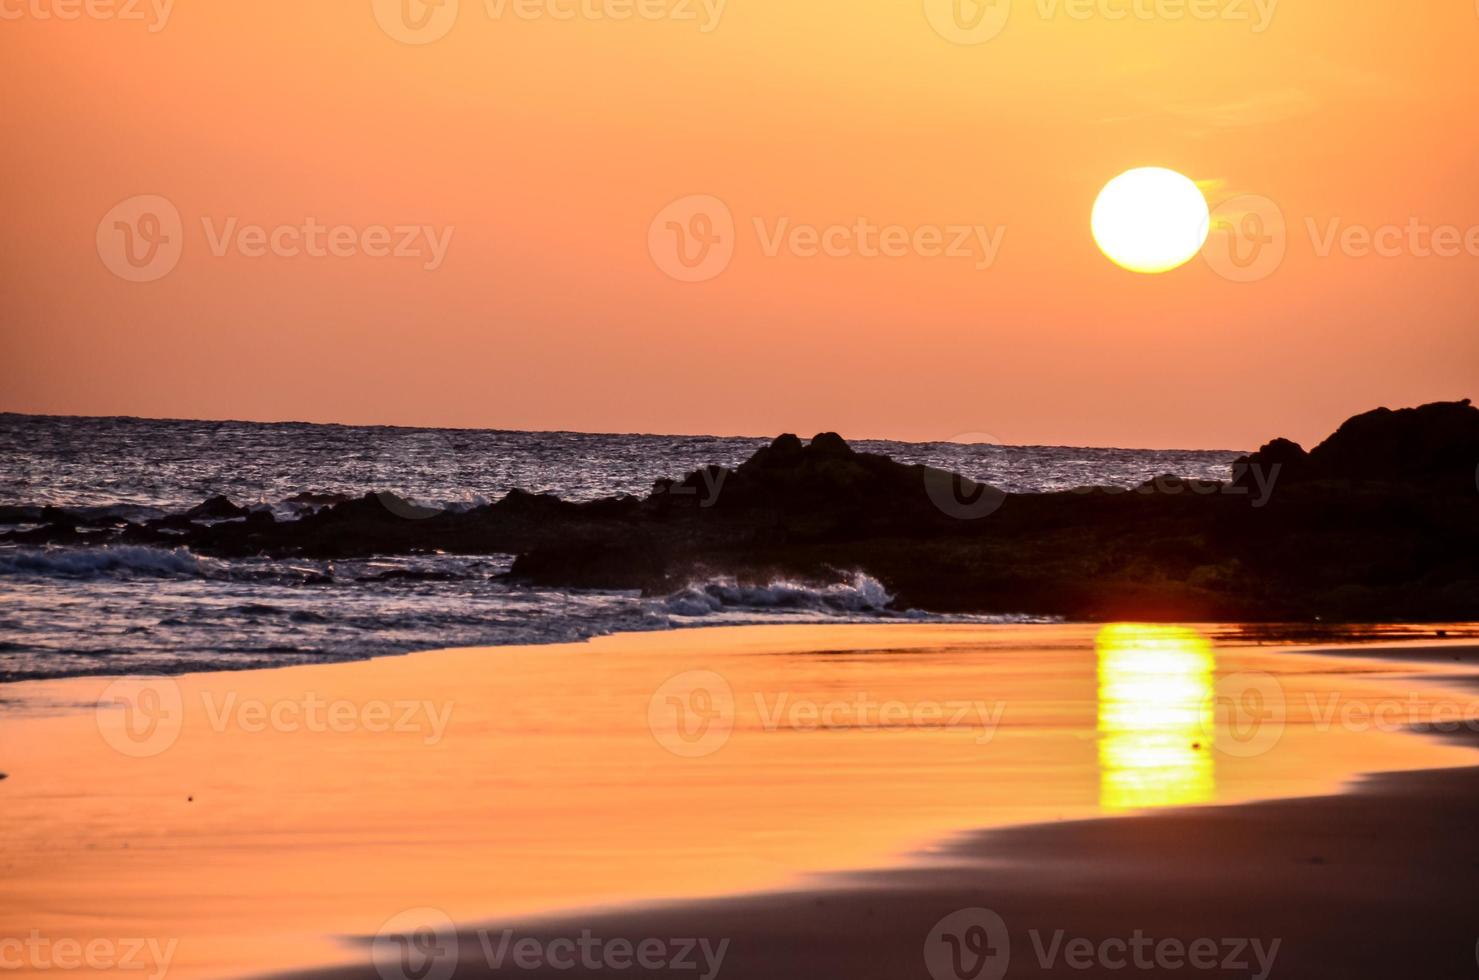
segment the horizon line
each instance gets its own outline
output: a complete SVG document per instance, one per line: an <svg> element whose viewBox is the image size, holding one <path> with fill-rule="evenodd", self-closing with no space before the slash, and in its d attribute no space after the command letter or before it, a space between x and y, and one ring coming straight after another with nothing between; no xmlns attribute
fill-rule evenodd
<svg viewBox="0 0 1479 980"><path fill-rule="evenodd" d="M60 419L80 421L112 421L178 423L210 423L228 425L305 426L354 429L400 429L418 431L488 432L541 435L562 435L639 438L743 440L769 443L783 435L795 435L807 442L822 434L840 434L833 430L823 430L806 437L790 430L769 435L662 432L626 432L567 429L524 429L493 426L421 425L394 423L331 422L300 419L191 418L124 414L101 415L78 413L31 412L0 409L0 418L9 416L34 419ZM1012 449L1085 449L1089 450L1161 453L1249 453L1249 449L1222 447L1201 448L1179 447L1158 448L1116 445L1026 443L956 443L949 440L917 440L840 436L849 443L886 443L915 446L942 445L986 445Z"/></svg>

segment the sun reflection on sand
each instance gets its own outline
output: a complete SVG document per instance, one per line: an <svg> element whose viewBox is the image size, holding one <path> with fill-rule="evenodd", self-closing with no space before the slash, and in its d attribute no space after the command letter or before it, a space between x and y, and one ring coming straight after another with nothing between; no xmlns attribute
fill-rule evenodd
<svg viewBox="0 0 1479 980"><path fill-rule="evenodd" d="M113 722L118 680L88 677L8 686L0 724L0 925L0 936L39 934L88 942L117 935L120 908L137 935L180 939L169 980L275 973L362 959L365 947L340 937L369 937L405 909L436 909L456 923L525 920L560 912L768 891L859 869L955 860L946 842L965 831L1079 819L1130 809L1337 793L1359 773L1473 765L1473 749L1382 726L1316 725L1308 705L1379 706L1417 691L1466 705L1473 693L1413 678L1452 680L1456 666L1360 662L1272 647L1218 646L1195 631L1153 625L796 625L620 634L578 644L454 650L271 670L189 674L167 680L176 697L153 705L161 727L137 731L149 752L125 753ZM370 708L402 704L444 710L444 727L371 723ZM297 724L286 712L312 703L348 704L361 721L344 726Z"/></svg>
<svg viewBox="0 0 1479 980"><path fill-rule="evenodd" d="M1101 630L1096 639L1098 686L1098 724L1101 807L1112 812L1211 801L1216 791L1215 766L1204 713L1211 702L1216 661L1211 642L1194 628L1114 623Z"/></svg>

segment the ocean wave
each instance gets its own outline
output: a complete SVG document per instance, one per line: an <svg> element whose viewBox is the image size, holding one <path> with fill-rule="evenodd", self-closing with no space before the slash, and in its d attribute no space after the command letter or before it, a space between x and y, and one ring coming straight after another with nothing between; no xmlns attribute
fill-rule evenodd
<svg viewBox="0 0 1479 980"><path fill-rule="evenodd" d="M140 546L107 546L101 547L26 549L0 551L0 575L27 575L70 578L119 577L143 576L208 578L217 573L216 563L193 554L183 547L170 550Z"/></svg>
<svg viewBox="0 0 1479 980"><path fill-rule="evenodd" d="M879 581L865 574L846 574L830 584L782 579L742 583L729 576L697 579L671 595L644 596L634 591L570 590L525 587L501 578L512 562L507 558L440 556L317 563L211 559L176 550L119 547L0 551L0 583L25 581L28 601L7 606L0 625L0 682L86 674L128 674L252 668L361 659L429 649L575 642L612 633L780 623L981 623L1042 621L1023 616L945 615L895 608L894 597ZM453 572L433 580L376 576L394 570Z"/></svg>
<svg viewBox="0 0 1479 980"><path fill-rule="evenodd" d="M722 612L763 611L806 611L845 614L886 613L894 598L878 580L864 573L856 572L846 581L819 586L785 579L774 580L763 585L742 585L731 577L721 577L702 583L692 583L663 600L663 606L670 615L693 617Z"/></svg>

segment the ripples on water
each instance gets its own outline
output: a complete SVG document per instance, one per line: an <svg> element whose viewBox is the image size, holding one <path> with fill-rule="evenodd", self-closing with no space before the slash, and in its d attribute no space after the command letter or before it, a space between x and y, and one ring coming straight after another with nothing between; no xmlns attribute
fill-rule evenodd
<svg viewBox="0 0 1479 980"><path fill-rule="evenodd" d="M674 596L655 599L626 594L513 588L498 579L510 557L420 556L337 562L220 560L154 548L20 549L0 545L0 680L75 674L238 668L365 657L431 647L573 640L605 632L727 622L895 617L879 584L865 577L824 590L779 581L764 589L742 589L729 582L698 583ZM677 477L709 463L737 466L768 439L519 432L0 415L0 505L58 506L137 519L182 510L216 494L290 518L306 504L294 497L389 490L428 505L464 507L490 502L515 488L581 500L617 494L646 494L658 477ZM856 441L853 448L964 473L1014 492L1053 490L1093 484L1133 486L1161 473L1224 479L1235 452L1157 451Z"/></svg>

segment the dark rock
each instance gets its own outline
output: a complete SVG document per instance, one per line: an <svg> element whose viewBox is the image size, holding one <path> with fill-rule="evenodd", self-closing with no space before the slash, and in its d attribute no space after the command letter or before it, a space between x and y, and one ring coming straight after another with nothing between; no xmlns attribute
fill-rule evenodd
<svg viewBox="0 0 1479 980"><path fill-rule="evenodd" d="M148 531L189 531L195 528L195 522L185 514L173 514L147 522L142 526Z"/></svg>
<svg viewBox="0 0 1479 980"><path fill-rule="evenodd" d="M425 506L414 502L389 491L379 491L372 495L388 513L397 518L404 520L421 521L444 513L440 508Z"/></svg>
<svg viewBox="0 0 1479 980"><path fill-rule="evenodd" d="M562 511L568 505L558 497L550 493L534 494L518 489L513 489L493 506L499 512L513 514L550 514Z"/></svg>
<svg viewBox="0 0 1479 980"><path fill-rule="evenodd" d="M1149 480L1135 488L1135 492L1145 494L1161 494L1172 495L1188 493L1205 495L1219 492L1223 485L1213 481L1192 480L1180 477L1173 474L1164 474Z"/></svg>
<svg viewBox="0 0 1479 980"><path fill-rule="evenodd" d="M1355 416L1307 454L1296 444L1280 438L1234 464L1234 482L1245 483L1249 466L1281 467L1280 481L1286 484L1320 481L1341 481L1364 485L1391 483L1423 484L1449 492L1475 488L1476 470L1479 466L1479 411L1467 399L1398 410L1382 408Z"/></svg>
<svg viewBox="0 0 1479 980"><path fill-rule="evenodd" d="M86 523L86 519L82 516L61 508L53 506L47 506L42 509L40 516L40 522L61 529L75 529L78 525Z"/></svg>
<svg viewBox="0 0 1479 980"><path fill-rule="evenodd" d="M190 520L203 519L228 519L246 517L249 513L248 509L235 504L223 495L217 495L186 511L183 516Z"/></svg>
<svg viewBox="0 0 1479 980"><path fill-rule="evenodd" d="M802 459L805 447L798 436L788 433L778 437L767 447L761 449L742 465L741 469L759 470L787 468L794 466Z"/></svg>
<svg viewBox="0 0 1479 980"><path fill-rule="evenodd" d="M327 506L344 502L352 498L342 493L314 492L299 492L287 498L285 503L317 506Z"/></svg>
<svg viewBox="0 0 1479 980"><path fill-rule="evenodd" d="M825 432L815 436L811 442L809 448L812 453L823 456L836 457L850 457L854 455L853 451L841 436L833 432Z"/></svg>
<svg viewBox="0 0 1479 980"><path fill-rule="evenodd" d="M1232 465L1232 483L1236 486L1253 486L1257 482L1253 476L1253 467L1260 467L1265 480L1270 474L1277 472L1286 483L1293 482L1302 475L1308 464L1308 455L1300 445L1287 439L1279 438L1266 444L1257 452L1249 456L1241 457Z"/></svg>
<svg viewBox="0 0 1479 980"><path fill-rule="evenodd" d="M1418 481L1448 483L1458 477L1472 487L1475 470L1479 463L1479 411L1468 401L1438 403L1394 411L1382 408L1353 417L1309 454L1311 472L1317 478L1374 481Z"/></svg>
<svg viewBox="0 0 1479 980"><path fill-rule="evenodd" d="M733 470L707 466L679 480L659 480L648 498L613 497L581 504L515 490L494 504L459 513L420 508L377 494L336 502L295 520L277 522L267 510L208 526L172 518L84 536L66 511L47 511L48 525L3 536L8 543L77 545L129 540L223 556L339 558L436 552L517 555L511 575L523 581L571 587L664 590L704 575L729 574L760 582L781 575L813 582L862 570L897 596L897 605L946 612L1016 612L1088 619L1284 622L1386 620L1479 620L1479 411L1464 402L1358 416L1309 454L1288 440L1275 440L1239 462L1229 485L1164 475L1135 488L1092 488L1056 493L1006 494L974 479L855 451L835 434L823 433L804 446L793 434L780 437Z"/></svg>
<svg viewBox="0 0 1479 980"><path fill-rule="evenodd" d="M42 521L43 508L35 506L0 505L0 524L38 523Z"/></svg>

